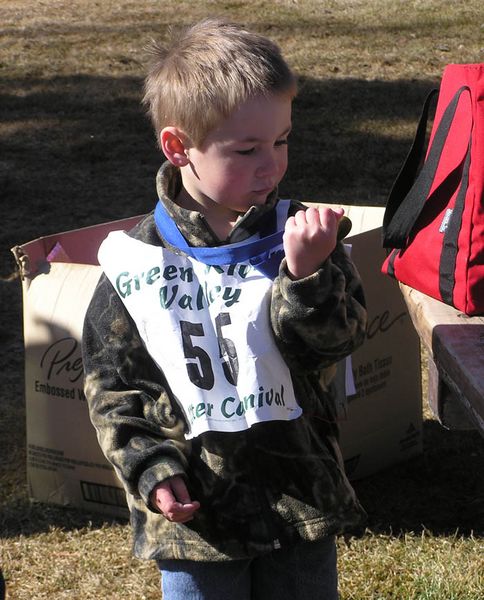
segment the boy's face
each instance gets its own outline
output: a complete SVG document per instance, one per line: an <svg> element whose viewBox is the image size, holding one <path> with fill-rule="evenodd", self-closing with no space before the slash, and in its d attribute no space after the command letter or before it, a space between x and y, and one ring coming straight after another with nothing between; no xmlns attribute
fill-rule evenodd
<svg viewBox="0 0 484 600"><path fill-rule="evenodd" d="M270 192L279 184L287 169L287 140L291 127L291 110L292 100L289 95L265 96L256 97L244 103L229 117L220 123L207 137L200 148L190 147L185 151L190 163L182 168L182 177L185 190L194 201L200 205L201 212L214 211L232 213L245 213L251 206L264 204Z"/></svg>

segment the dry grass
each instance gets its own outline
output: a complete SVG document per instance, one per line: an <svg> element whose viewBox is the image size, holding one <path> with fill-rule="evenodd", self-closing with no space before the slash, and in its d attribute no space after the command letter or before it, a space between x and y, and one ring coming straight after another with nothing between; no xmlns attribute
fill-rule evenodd
<svg viewBox="0 0 484 600"><path fill-rule="evenodd" d="M107 525L96 527L88 526L69 531L55 525L45 532L29 536L19 536L3 548L6 563L9 567L7 572L9 587L12 591L12 598L30 600L79 599L148 599L160 597L160 580L153 563L141 563L131 558L126 541L129 534L126 527L121 525Z"/></svg>
<svg viewBox="0 0 484 600"><path fill-rule="evenodd" d="M153 600L160 598L158 574L153 564L138 562L131 558L126 547L127 527L119 525L105 525L97 528L89 526L69 531L53 526L46 532L26 537L20 536L1 546L11 598L18 600L104 599L121 600ZM482 564L482 547L477 540L456 535L437 536L424 532L419 535L411 533L399 535L369 534L360 540L354 540L348 545L339 540L340 586L342 598L357 600L481 600L484 583Z"/></svg>
<svg viewBox="0 0 484 600"><path fill-rule="evenodd" d="M482 554L483 546L471 538L471 543L459 535L440 537L424 532L420 535L406 534L400 536L380 535L369 535L345 548L340 545L340 574L342 597L346 599L397 600L481 600L484 587L483 563ZM364 584L368 591L364 593Z"/></svg>
<svg viewBox="0 0 484 600"><path fill-rule="evenodd" d="M3 225L0 232L2 314L0 354L2 400L0 404L0 563L7 581L9 599L154 599L160 596L156 568L130 558L130 535L127 523L109 522L95 515L29 502L26 489L20 285L8 277L15 268L8 248L39 236L151 210L154 199L153 176L160 162L151 131L139 105L143 60L142 48L150 37L164 36L168 24L192 21L210 14L221 14L243 22L278 41L301 79L301 90L295 106L290 153L291 165L282 189L283 195L326 202L382 204L409 146L422 101L430 88L437 84L445 64L452 62L478 62L483 60L484 13L481 0L287 0L263 1L181 0L0 0L0 187ZM367 534L349 545L339 540L342 600L476 600L482 596L484 505L483 479L484 441L474 432L446 432L425 412L423 456L354 484L371 517Z"/></svg>

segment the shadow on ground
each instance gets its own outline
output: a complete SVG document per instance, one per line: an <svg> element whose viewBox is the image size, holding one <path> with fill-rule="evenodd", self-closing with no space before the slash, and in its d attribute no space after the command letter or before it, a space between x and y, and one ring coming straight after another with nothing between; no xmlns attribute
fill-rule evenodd
<svg viewBox="0 0 484 600"><path fill-rule="evenodd" d="M434 420L425 420L423 430L424 450L421 455L378 474L353 483L357 493L369 514L369 528L375 532L391 534L401 531L419 533L426 529L435 535L453 534L457 531L462 535L484 536L484 483L482 476L484 469L484 440L477 431L448 431Z"/></svg>
<svg viewBox="0 0 484 600"><path fill-rule="evenodd" d="M0 89L0 102L3 108L0 124L0 193L6 221L0 234L1 275L10 274L13 263L8 252L10 247L43 235L143 213L152 209L155 199L154 177L161 161L149 120L140 104L142 81L134 77L111 78L80 75L47 79L4 80ZM290 167L281 188L281 195L300 199L351 204L382 204L408 150L423 100L435 82L406 80L388 81L367 81L355 79L301 79L299 95L294 104L293 131L290 141Z"/></svg>

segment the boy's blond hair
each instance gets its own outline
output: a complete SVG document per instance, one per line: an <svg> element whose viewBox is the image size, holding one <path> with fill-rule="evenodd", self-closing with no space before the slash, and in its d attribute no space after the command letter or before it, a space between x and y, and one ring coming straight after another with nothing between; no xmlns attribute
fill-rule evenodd
<svg viewBox="0 0 484 600"><path fill-rule="evenodd" d="M158 138L161 130L167 126L178 126L190 139L195 146L200 147L208 133L223 119L227 117L243 102L254 96L285 93L295 96L296 92L296 78L285 61L277 45L259 34L247 31L239 25L220 19L210 18L197 23L178 35L172 33L171 42L166 46L153 42L149 49L153 60L145 81L143 102L147 107Z"/></svg>

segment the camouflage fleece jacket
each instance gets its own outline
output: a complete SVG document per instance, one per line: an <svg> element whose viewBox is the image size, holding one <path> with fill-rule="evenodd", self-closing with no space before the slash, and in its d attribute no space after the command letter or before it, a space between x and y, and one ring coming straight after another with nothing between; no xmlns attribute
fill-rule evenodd
<svg viewBox="0 0 484 600"><path fill-rule="evenodd" d="M113 466L126 491L133 531L135 556L148 559L231 560L252 557L303 540L312 541L327 535L353 531L361 527L365 516L344 473L336 439L334 399L330 382L335 364L363 342L366 314L360 278L339 243L337 247L317 273L295 282L288 277L284 259L272 288L271 319L275 340L290 370L297 400L304 412L296 420L259 423L244 431L231 433L207 432L189 441L184 438L185 423L177 403L172 397L164 376L148 354L132 321L111 283L102 275L87 312L83 336L83 356L85 372L85 391L93 424L103 451ZM174 167L166 162L158 174L157 183L160 198L190 244L196 246L211 246L220 244L201 214L180 208L172 202L180 186L180 176ZM185 476L192 499L200 500L201 506L194 519L186 524L170 523L149 504L150 493L159 482L174 475ZM237 223L225 243L240 241L255 232L261 217L278 201L274 192L263 207L252 207ZM130 235L149 244L170 246L159 239L152 212L137 225Z"/></svg>

